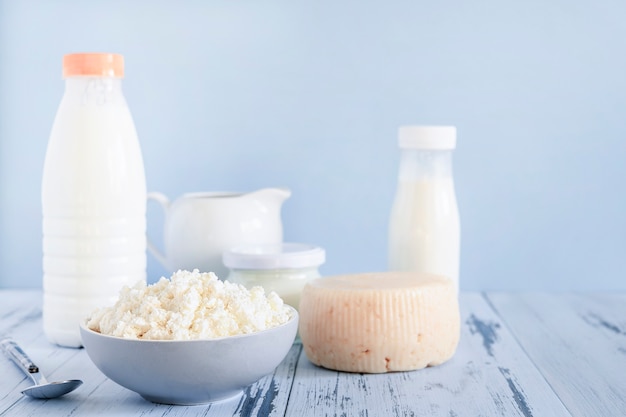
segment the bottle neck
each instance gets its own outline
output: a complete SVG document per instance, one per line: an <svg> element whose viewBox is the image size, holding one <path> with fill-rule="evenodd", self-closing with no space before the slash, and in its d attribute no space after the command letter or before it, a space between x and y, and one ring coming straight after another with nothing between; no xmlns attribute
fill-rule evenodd
<svg viewBox="0 0 626 417"><path fill-rule="evenodd" d="M96 105L100 106L106 104L125 105L125 101L122 90L122 79L110 77L69 77L65 79L65 92L64 99L83 105Z"/></svg>
<svg viewBox="0 0 626 417"><path fill-rule="evenodd" d="M431 150L409 149L402 149L401 154L399 173L399 180L447 179L452 179L452 150Z"/></svg>

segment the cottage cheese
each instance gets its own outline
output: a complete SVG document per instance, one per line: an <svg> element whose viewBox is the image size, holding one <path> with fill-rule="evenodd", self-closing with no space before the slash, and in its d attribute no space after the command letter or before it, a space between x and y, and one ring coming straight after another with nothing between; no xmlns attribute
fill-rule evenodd
<svg viewBox="0 0 626 417"><path fill-rule="evenodd" d="M124 287L120 293L118 301L113 306L96 310L88 320L86 325L91 329L106 335L135 339L160 340L180 340L207 339L251 333L264 330L284 324L291 318L289 309L278 295L272 291L266 295L264 289L258 286L249 290L241 285L219 280L214 273L203 273L196 271L179 271L173 274L170 279L162 278L155 284L150 285L140 282L133 287Z"/></svg>

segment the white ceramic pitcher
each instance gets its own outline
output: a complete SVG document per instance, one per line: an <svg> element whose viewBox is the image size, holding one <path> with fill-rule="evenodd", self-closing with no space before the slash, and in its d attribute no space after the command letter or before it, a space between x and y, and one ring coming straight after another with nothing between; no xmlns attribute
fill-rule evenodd
<svg viewBox="0 0 626 417"><path fill-rule="evenodd" d="M265 188L250 193L206 192L184 194L172 202L164 194L157 192L148 193L148 199L157 201L165 211L165 221L163 235L165 252L163 254L148 238L148 249L171 273L181 269L192 270L197 268L202 272L214 272L219 278L226 279L228 271L222 262L222 253L235 245L248 244L281 243L283 236L281 213L282 204L291 194L290 190L283 188Z"/></svg>

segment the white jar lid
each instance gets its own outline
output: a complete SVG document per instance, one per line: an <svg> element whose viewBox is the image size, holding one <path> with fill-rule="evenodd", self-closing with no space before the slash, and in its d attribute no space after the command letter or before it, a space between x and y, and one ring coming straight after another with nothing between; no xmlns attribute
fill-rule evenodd
<svg viewBox="0 0 626 417"><path fill-rule="evenodd" d="M324 249L312 245L297 243L283 243L279 244L251 245L243 245L235 247L223 253L223 262L226 267L237 269L257 269L261 270L278 269L304 268L317 267L325 262L325 253Z"/></svg>
<svg viewBox="0 0 626 417"><path fill-rule="evenodd" d="M398 143L400 148L435 150L443 150L454 149L456 146L456 127L452 126L400 126L398 134Z"/></svg>

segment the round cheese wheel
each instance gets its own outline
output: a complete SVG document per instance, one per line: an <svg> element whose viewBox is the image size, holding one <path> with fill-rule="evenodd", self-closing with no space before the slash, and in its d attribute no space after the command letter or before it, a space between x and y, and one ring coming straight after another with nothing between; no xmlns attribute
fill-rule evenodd
<svg viewBox="0 0 626 417"><path fill-rule="evenodd" d="M299 331L305 353L312 363L330 369L349 372L376 373L414 370L443 363L454 355L460 336L460 317L457 293L451 280L441 276L411 272L382 272L328 277L313 280L305 285L301 298Z"/></svg>

